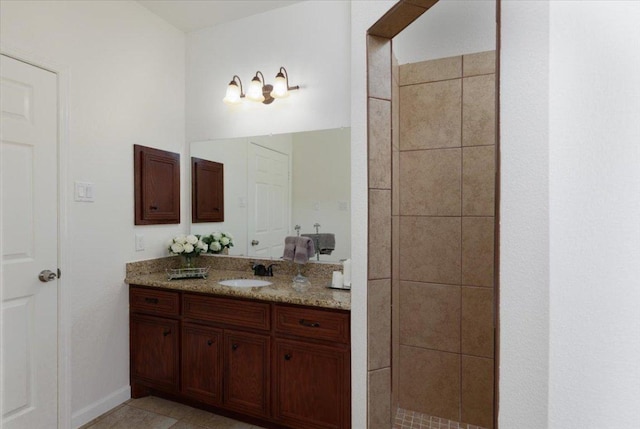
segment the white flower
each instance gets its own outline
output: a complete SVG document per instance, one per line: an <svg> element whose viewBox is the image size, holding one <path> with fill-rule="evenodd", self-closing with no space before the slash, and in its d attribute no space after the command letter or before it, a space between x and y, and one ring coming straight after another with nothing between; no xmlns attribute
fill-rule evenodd
<svg viewBox="0 0 640 429"><path fill-rule="evenodd" d="M225 235L231 242L233 239L233 235L229 233L225 233Z"/></svg>
<svg viewBox="0 0 640 429"><path fill-rule="evenodd" d="M187 243L183 245L185 254L186 253L192 253L194 250L194 246L192 244L188 243Z"/></svg>
<svg viewBox="0 0 640 429"><path fill-rule="evenodd" d="M180 235L174 238L174 242L181 244L183 244L187 243L187 239L186 236L182 235Z"/></svg>
<svg viewBox="0 0 640 429"><path fill-rule="evenodd" d="M187 236L186 237L186 242L192 245L194 245L200 240L194 235L189 235Z"/></svg>
<svg viewBox="0 0 640 429"><path fill-rule="evenodd" d="M222 248L222 247L219 242L215 241L211 243L210 248L212 251L216 251L216 252L221 250Z"/></svg>
<svg viewBox="0 0 640 429"><path fill-rule="evenodd" d="M215 241L220 241L223 235L221 232L215 231L217 232L212 233L212 236Z"/></svg>
<svg viewBox="0 0 640 429"><path fill-rule="evenodd" d="M183 253L185 250L183 245L177 242L171 245L171 252L177 254Z"/></svg>
<svg viewBox="0 0 640 429"><path fill-rule="evenodd" d="M230 241L227 237L223 237L220 239L220 243L224 246L227 246L230 242Z"/></svg>
<svg viewBox="0 0 640 429"><path fill-rule="evenodd" d="M201 241L198 241L197 245L196 243L196 248L203 252L206 252L208 248L208 245L205 243Z"/></svg>

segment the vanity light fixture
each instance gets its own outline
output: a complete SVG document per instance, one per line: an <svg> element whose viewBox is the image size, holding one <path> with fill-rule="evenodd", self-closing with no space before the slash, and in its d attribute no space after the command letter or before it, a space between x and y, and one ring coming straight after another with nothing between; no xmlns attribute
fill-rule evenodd
<svg viewBox="0 0 640 429"><path fill-rule="evenodd" d="M245 96L242 90L242 84L239 77L235 74L232 80L228 85L226 95L223 100L227 104L237 104L241 102L241 98L246 98L251 101L260 102L264 104L270 104L277 98L284 98L289 96L289 91L301 89L298 85L294 86L289 86L288 73L284 67L280 67L280 69L276 76L275 85L266 84L263 73L257 71L251 82Z"/></svg>
<svg viewBox="0 0 640 429"><path fill-rule="evenodd" d="M223 100L226 104L231 104L229 105L238 104L241 102L241 98L244 98L245 96L242 89L242 84L240 78L236 75L234 75L227 88L226 94ZM237 83L235 82L237 78Z"/></svg>

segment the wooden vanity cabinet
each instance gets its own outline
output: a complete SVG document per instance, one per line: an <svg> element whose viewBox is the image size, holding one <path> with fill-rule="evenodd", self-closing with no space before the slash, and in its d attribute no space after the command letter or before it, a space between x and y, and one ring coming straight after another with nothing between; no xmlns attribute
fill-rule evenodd
<svg viewBox="0 0 640 429"><path fill-rule="evenodd" d="M131 309L130 324L130 369L131 379L138 382L132 385L133 394L150 387L176 391L179 387L180 359L180 349L179 338L180 334L179 309L179 295L174 292L160 291L138 288L131 288L130 293L130 305Z"/></svg>
<svg viewBox="0 0 640 429"><path fill-rule="evenodd" d="M276 304L274 310L276 341L274 349L274 416L277 420L296 428L317 429L342 429L350 427L350 362L349 339L349 313Z"/></svg>
<svg viewBox="0 0 640 429"><path fill-rule="evenodd" d="M130 291L131 367L132 397L140 397L152 393L223 413L228 410L236 419L244 415L252 422L263 422L265 426L292 429L350 429L350 343L348 311L316 308L214 296L180 291L170 291L132 285Z"/></svg>

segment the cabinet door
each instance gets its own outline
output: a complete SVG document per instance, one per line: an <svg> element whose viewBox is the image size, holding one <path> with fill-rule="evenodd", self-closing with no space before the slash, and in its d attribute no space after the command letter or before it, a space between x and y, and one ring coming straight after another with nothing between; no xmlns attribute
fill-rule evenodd
<svg viewBox="0 0 640 429"><path fill-rule="evenodd" d="M182 329L182 389L183 393L206 403L214 405L220 405L222 401L222 366L221 362L222 340L222 330L185 323Z"/></svg>
<svg viewBox="0 0 640 429"><path fill-rule="evenodd" d="M270 347L270 336L231 331L225 330L225 368L224 401L225 407L234 410L259 416L269 416L269 393L270 375L269 371L270 365L269 353Z"/></svg>
<svg viewBox="0 0 640 429"><path fill-rule="evenodd" d="M348 351L291 340L276 340L275 355L275 378L274 417L282 422L301 429L344 429L350 427L350 372Z"/></svg>
<svg viewBox="0 0 640 429"><path fill-rule="evenodd" d="M131 378L151 386L172 390L178 390L179 362L179 321L158 317L132 314L130 320L131 324L130 328L131 370Z"/></svg>

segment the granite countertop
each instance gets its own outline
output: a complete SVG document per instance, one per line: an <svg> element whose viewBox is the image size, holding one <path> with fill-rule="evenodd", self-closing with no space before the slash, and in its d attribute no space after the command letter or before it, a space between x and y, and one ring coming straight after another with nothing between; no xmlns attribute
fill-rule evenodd
<svg viewBox="0 0 640 429"><path fill-rule="evenodd" d="M310 282L302 284L294 283L291 275L276 275L272 277L253 276L253 272L228 270L210 269L206 279L189 279L169 280L165 272L138 273L129 272L125 280L125 284L147 286L183 291L214 294L214 295L246 298L267 301L337 309L350 310L350 291L333 289L329 288L330 278L320 277L308 277ZM261 287L240 288L220 285L219 280L246 278L265 280L272 282L272 285Z"/></svg>

